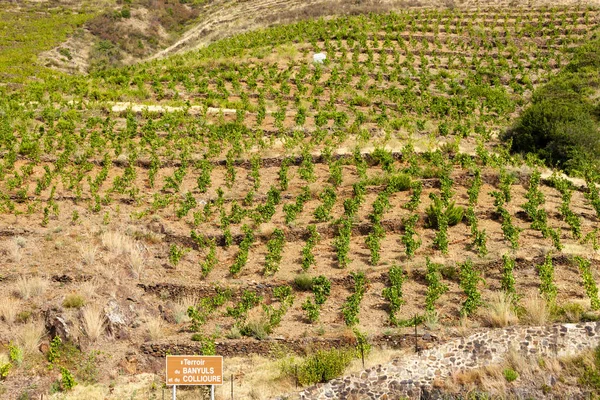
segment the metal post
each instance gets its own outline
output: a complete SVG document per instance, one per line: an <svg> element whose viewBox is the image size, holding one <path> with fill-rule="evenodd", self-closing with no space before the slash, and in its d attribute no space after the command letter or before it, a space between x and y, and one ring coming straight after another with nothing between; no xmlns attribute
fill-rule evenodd
<svg viewBox="0 0 600 400"><path fill-rule="evenodd" d="M419 352L418 348L417 323L417 317L415 314L414 318L415 334L415 352L417 353Z"/></svg>
<svg viewBox="0 0 600 400"><path fill-rule="evenodd" d="M235 375L231 374L231 400L234 400L234 376Z"/></svg>
<svg viewBox="0 0 600 400"><path fill-rule="evenodd" d="M360 347L362 363L362 368L365 369L364 352L364 344L361 343Z"/></svg>
<svg viewBox="0 0 600 400"><path fill-rule="evenodd" d="M172 400L176 400L176 385L173 385L172 398Z"/></svg>
<svg viewBox="0 0 600 400"><path fill-rule="evenodd" d="M213 396L215 395L214 390L214 385L211 385L210 388L210 392L211 400L214 400L215 397Z"/></svg>

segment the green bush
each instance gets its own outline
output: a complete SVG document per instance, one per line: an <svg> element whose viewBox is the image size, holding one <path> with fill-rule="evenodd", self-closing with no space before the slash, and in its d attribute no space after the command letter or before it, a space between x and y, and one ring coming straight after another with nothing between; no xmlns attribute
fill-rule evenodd
<svg viewBox="0 0 600 400"><path fill-rule="evenodd" d="M284 373L289 375L293 375L297 373L296 377L299 384L304 385L309 385L322 382L326 382L341 375L356 355L356 350L352 348L321 350L307 357L304 361L299 364L293 365L283 365Z"/></svg>
<svg viewBox="0 0 600 400"><path fill-rule="evenodd" d="M427 218L426 223L427 227L437 229L439 225L439 215L444 213L447 219L448 226L452 226L456 225L461 222L464 216L464 208L460 206L456 206L455 202L451 202L444 210L441 199L435 197L430 205L426 211Z"/></svg>
<svg viewBox="0 0 600 400"><path fill-rule="evenodd" d="M600 61L600 41L596 40L578 49L572 62L558 75L543 87L537 89L532 98L532 104L525 109L513 127L506 132L504 139L512 141L512 151L520 153L533 153L550 165L560 167L570 172L583 171L590 160L596 165L600 157L600 134L598 118L598 105L590 98L600 85Z"/></svg>
<svg viewBox="0 0 600 400"><path fill-rule="evenodd" d="M85 303L85 299L81 296L77 294L71 294L66 296L63 302L63 307L68 308L81 308Z"/></svg>
<svg viewBox="0 0 600 400"><path fill-rule="evenodd" d="M517 372L510 368L508 368L503 371L503 375L508 382L512 382L516 380L519 376L519 375Z"/></svg>
<svg viewBox="0 0 600 400"><path fill-rule="evenodd" d="M313 279L310 275L306 274L298 274L294 279L294 285L298 290L305 291L309 291L312 289Z"/></svg>

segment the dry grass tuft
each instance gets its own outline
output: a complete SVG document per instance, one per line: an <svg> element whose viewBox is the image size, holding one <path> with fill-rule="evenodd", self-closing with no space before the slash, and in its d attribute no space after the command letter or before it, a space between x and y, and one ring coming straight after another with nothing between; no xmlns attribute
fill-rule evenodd
<svg viewBox="0 0 600 400"><path fill-rule="evenodd" d="M145 268L145 259L143 255L142 250L139 245L138 246L134 246L129 254L129 263L133 273L136 278L140 279Z"/></svg>
<svg viewBox="0 0 600 400"><path fill-rule="evenodd" d="M21 327L18 333L18 344L22 347L25 354L33 354L39 351L38 348L45 333L45 328L43 322L38 320L34 320L26 324Z"/></svg>
<svg viewBox="0 0 600 400"><path fill-rule="evenodd" d="M79 248L81 257L84 264L90 266L94 265L96 258L98 247L97 246L93 246L90 244L82 244Z"/></svg>
<svg viewBox="0 0 600 400"><path fill-rule="evenodd" d="M23 253L23 249L26 244L26 240L20 236L16 236L9 242L8 249L9 258L15 263L19 264L22 260Z"/></svg>
<svg viewBox="0 0 600 400"><path fill-rule="evenodd" d="M525 314L523 318L523 322L533 325L543 325L547 323L549 319L550 315L550 311L547 303L545 299L540 296L536 294L527 298L523 300L522 305L525 311Z"/></svg>
<svg viewBox="0 0 600 400"><path fill-rule="evenodd" d="M187 311L190 306L195 306L199 303L199 299L195 296L191 295L192 296L185 296L180 298L175 302L171 303L171 308L173 312L175 320L178 324L185 323L191 321L187 314Z"/></svg>
<svg viewBox="0 0 600 400"><path fill-rule="evenodd" d="M116 255L130 254L135 248L135 246L131 238L119 232L111 231L109 232L104 232L101 236L102 243L104 248Z"/></svg>
<svg viewBox="0 0 600 400"><path fill-rule="evenodd" d="M0 318L7 324L12 324L15 320L20 308L20 302L12 297L7 297L0 302Z"/></svg>
<svg viewBox="0 0 600 400"><path fill-rule="evenodd" d="M511 368L521 374L532 369L536 369L535 367L535 363L533 363L529 360L521 355L516 349L512 348L507 352L505 360L508 367Z"/></svg>
<svg viewBox="0 0 600 400"><path fill-rule="evenodd" d="M154 341L163 338L164 334L164 326L163 322L160 318L156 317L148 317L146 324L146 330L149 335L150 339Z"/></svg>
<svg viewBox="0 0 600 400"><path fill-rule="evenodd" d="M48 279L43 277L35 276L37 277L29 277L29 278L21 276L17 280L15 287L15 293L22 299L26 300L32 297L38 296L44 293L48 288L50 283Z"/></svg>
<svg viewBox="0 0 600 400"><path fill-rule="evenodd" d="M87 337L93 342L97 341L101 337L104 332L105 328L105 316L103 311L101 307L96 304L89 304L82 309L82 318L83 330Z"/></svg>
<svg viewBox="0 0 600 400"><path fill-rule="evenodd" d="M493 293L492 297L487 306L482 312L483 319L492 327L504 327L518 323L518 318L514 311L514 297L510 294L501 291Z"/></svg>
<svg viewBox="0 0 600 400"><path fill-rule="evenodd" d="M79 289L81 293L86 299L90 299L94 297L96 293L98 286L96 279L92 279L82 283L79 285Z"/></svg>

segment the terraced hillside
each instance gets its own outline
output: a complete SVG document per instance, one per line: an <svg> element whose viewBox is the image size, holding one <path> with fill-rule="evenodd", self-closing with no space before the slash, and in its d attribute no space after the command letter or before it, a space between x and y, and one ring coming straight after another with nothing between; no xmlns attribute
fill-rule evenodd
<svg viewBox="0 0 600 400"><path fill-rule="evenodd" d="M109 384L143 372L158 374L140 378L139 399L159 394L163 354L189 351L240 356L253 351L278 355L308 351L310 340L325 348L354 343L363 331L373 342L409 346L402 336L416 324L441 340L473 327L500 324L483 306L505 295L517 302L522 323L536 323L529 305L552 308L554 320L595 319L600 305L597 293L599 194L595 180L567 179L546 169L539 160L511 155L499 137L529 102L533 91L570 63L576 48L592 38L600 16L597 8L581 7L423 9L305 21L241 34L191 52L120 69L110 69L87 76L51 76L0 96L0 243L3 253L0 287L5 295L1 305L0 366L10 365L0 389L3 396L64 391L77 398L88 384L107 397ZM226 366L239 384L242 395L262 398L293 389L294 380L277 372L256 380L255 365L240 361ZM70 393L64 379L65 369L81 384ZM311 62L318 51L328 55L323 64ZM20 349L24 355L20 362L9 355ZM48 343L57 335L63 342Z"/></svg>

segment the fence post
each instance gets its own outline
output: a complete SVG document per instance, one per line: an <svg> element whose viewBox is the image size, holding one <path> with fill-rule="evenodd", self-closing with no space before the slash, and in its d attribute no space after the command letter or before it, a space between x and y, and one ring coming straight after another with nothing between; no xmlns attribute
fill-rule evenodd
<svg viewBox="0 0 600 400"><path fill-rule="evenodd" d="M234 400L234 376L235 375L231 374L231 400Z"/></svg>
<svg viewBox="0 0 600 400"><path fill-rule="evenodd" d="M417 324L417 317L415 313L414 319L414 323L415 331L414 329L415 341L415 352L418 353L419 353L418 345L418 341Z"/></svg>

